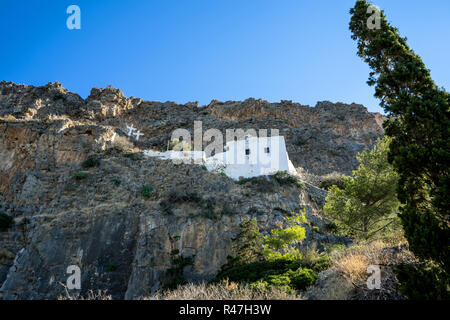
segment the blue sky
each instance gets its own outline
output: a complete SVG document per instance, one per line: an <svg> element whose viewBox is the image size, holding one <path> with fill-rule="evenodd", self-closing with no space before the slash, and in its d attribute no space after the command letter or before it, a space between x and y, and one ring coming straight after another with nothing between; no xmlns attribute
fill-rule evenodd
<svg viewBox="0 0 450 320"><path fill-rule="evenodd" d="M82 0L0 0L0 31L2 46L0 53L0 80L35 85L58 81L67 89L87 98L92 87L104 87L109 84L121 89L126 96L135 96L148 100L185 102L198 100L202 106L212 100L242 100L249 97L260 98L270 101L290 100L314 106L317 101L329 100L333 102L362 103L371 111L382 111L373 95L373 88L366 85L369 69L356 54L356 44L351 40L348 28L349 10L354 4L354 0L173 0L118 1ZM408 43L423 59L437 84L447 90L450 88L450 65L448 60L450 49L450 0L374 0L375 4L385 11L390 21L400 29L401 34L408 37ZM66 26L66 7L76 3L81 9L81 30L68 30Z"/></svg>

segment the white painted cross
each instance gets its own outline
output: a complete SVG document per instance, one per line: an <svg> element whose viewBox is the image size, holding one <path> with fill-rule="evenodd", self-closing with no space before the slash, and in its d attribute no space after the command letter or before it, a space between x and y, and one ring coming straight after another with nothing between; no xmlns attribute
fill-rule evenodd
<svg viewBox="0 0 450 320"><path fill-rule="evenodd" d="M131 126L126 125L128 131L127 135L130 137L132 135L134 135L135 136L137 141L139 141L140 136L143 136L144 134L140 132L140 131L133 127L135 126L131 125Z"/></svg>
<svg viewBox="0 0 450 320"><path fill-rule="evenodd" d="M136 136L136 140L138 141L140 136L141 136L145 135L143 134L139 131L137 131L137 132L133 134Z"/></svg>
<svg viewBox="0 0 450 320"><path fill-rule="evenodd" d="M127 135L130 136L131 136L136 129L132 126L134 125L128 126L128 125L126 126L129 131L128 131Z"/></svg>

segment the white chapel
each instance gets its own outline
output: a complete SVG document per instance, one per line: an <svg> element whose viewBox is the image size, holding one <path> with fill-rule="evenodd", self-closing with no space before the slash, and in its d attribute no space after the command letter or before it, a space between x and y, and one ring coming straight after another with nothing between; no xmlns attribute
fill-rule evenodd
<svg viewBox="0 0 450 320"><path fill-rule="evenodd" d="M144 153L148 156L181 162L203 164L210 171L222 173L233 179L237 180L241 177L246 178L272 174L278 171L285 171L297 176L295 168L289 158L286 148L284 136L258 137L247 135L244 139L231 141L227 142L222 151L211 156L206 156L204 151L176 151L172 150L164 152L153 152L147 151Z"/></svg>

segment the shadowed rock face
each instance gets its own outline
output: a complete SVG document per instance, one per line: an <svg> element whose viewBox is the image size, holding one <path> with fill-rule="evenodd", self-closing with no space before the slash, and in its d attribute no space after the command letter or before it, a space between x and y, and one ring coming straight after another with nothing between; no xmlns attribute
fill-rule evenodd
<svg viewBox="0 0 450 320"><path fill-rule="evenodd" d="M172 102L160 103L125 97L120 90L109 87L105 89L92 89L90 96L85 100L63 88L59 83L36 87L0 82L0 210L14 217L17 224L7 232L0 232L0 294L5 299L52 299L63 293L62 283L67 280L66 268L72 264L80 266L82 273L82 295L90 289L106 289L116 298L137 298L153 292L169 281L166 271L171 267L171 252L177 248L182 256L193 256L193 265L184 269L185 278L192 281L212 278L230 253L231 239L243 218L255 217L264 232L281 225L286 212L305 210L311 226L307 226L307 243L316 242L320 244L343 240L332 236L312 231L312 225L322 227L321 209L326 193L308 184L302 189L295 186L275 185L275 192L266 192L250 183L241 185L224 176L205 171L201 166L180 164L110 151L112 147L164 150L173 130L181 127L193 131L193 121L203 121L203 129L216 128L223 131L228 128L279 129L286 139L289 155L295 166L317 175L335 171L349 174L356 166L355 153L372 145L382 134L382 115L369 113L362 105L321 102L313 108L286 101L275 103L252 99L241 102L211 102L208 106L198 107L196 103L181 105ZM191 200L172 203L170 212L164 211L160 203L172 193L195 192L214 207L205 212L203 202ZM145 135L138 141L127 137L126 124L132 124ZM99 158L98 166L84 168L79 165L90 154ZM150 194L142 193L143 186L151 186Z"/></svg>
<svg viewBox="0 0 450 320"><path fill-rule="evenodd" d="M116 298L136 298L150 294L169 281L165 271L171 267L171 254L176 248L184 257L193 257L193 265L184 270L186 279L194 281L213 277L230 253L231 240L243 218L256 218L262 231L266 232L273 227L282 225L284 215L288 212L306 211L309 223L322 227L323 221L319 214L325 192L309 185L304 187L275 185L276 193L269 193L258 190L250 183L241 185L226 177L208 172L196 165L176 165L171 162L154 159L132 159L120 154L111 156L101 152L99 167L84 169L75 166L72 171L65 166L55 167L53 171L41 174L29 173L21 193L15 195L9 211L15 215L17 225L8 233L1 236L7 250L13 254L5 264L10 266L2 287L3 299L52 299L63 293L63 288L59 283L67 280L66 268L70 265L78 265L82 271L82 294L86 294L89 289L106 289ZM206 213L200 200L188 200L172 203L171 214L163 211L160 200L168 199L171 194L184 194L187 190L212 203L212 208ZM316 233L308 226L308 242L329 243L341 240L333 236ZM141 191L144 184L153 188L149 196L143 196ZM74 171L84 173L84 179L78 180L70 174Z"/></svg>

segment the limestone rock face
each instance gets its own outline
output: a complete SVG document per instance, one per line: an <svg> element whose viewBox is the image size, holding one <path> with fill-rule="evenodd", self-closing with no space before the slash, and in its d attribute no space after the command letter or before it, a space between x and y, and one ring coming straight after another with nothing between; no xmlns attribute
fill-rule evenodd
<svg viewBox="0 0 450 320"><path fill-rule="evenodd" d="M63 285L70 275L66 273L68 265L78 265L81 270L81 294L86 294L89 289L105 289L116 298L135 299L155 292L170 281L167 270L174 267L172 259L175 251L182 256L192 258L193 264L184 267L184 277L190 281L206 280L213 277L231 254L231 241L241 220L251 217L257 219L262 233L282 225L286 214L305 210L308 218L306 246L314 242L320 245L344 240L321 232L324 221L321 212L326 192L308 183L302 188L294 185L279 185L273 181L267 181L267 185L239 184L225 176L206 171L199 165L179 164L147 157L138 152L146 149L164 150L174 129L185 128L193 133L193 121L202 121L203 131L213 128L223 131L229 128L278 129L286 139L289 156L296 167L301 167L312 174L320 175L335 171L349 174L356 166L354 159L357 152L372 145L383 133L381 126L383 116L370 113L361 105L320 102L313 108L286 101L275 103L252 99L241 102L211 102L209 106L198 107L196 102L181 105L171 102L154 102L126 96L115 88L93 89L85 100L54 82L40 88L2 81L0 85L0 210L14 218L16 225L6 232L0 232L0 296L4 299L53 299L64 293ZM127 136L126 125L132 125L144 134L139 140ZM90 167L80 166L90 155L99 160ZM118 147L136 152L124 153Z"/></svg>
<svg viewBox="0 0 450 320"><path fill-rule="evenodd" d="M18 225L1 240L15 236L14 246L9 239L9 268L1 288L4 299L52 299L63 293L60 282L65 283L67 277L66 270L69 265L78 265L82 272L82 294L91 289L106 289L116 298L132 299L151 294L168 282L167 269L172 267L171 255L174 250L178 250L182 256L193 258L193 265L184 269L186 279L192 281L209 279L215 275L230 253L231 238L236 234L237 227L243 219L252 217L258 220L261 230L266 232L275 226L282 226L285 213L306 210L309 223L320 226L323 222L319 214L321 203L325 192L309 185L302 188L295 186L279 186L277 193L267 193L256 190L252 185L240 185L226 177L208 172L197 165L176 165L169 161L142 158L133 160L122 155L110 156L101 152L98 167L81 170L85 177L78 181L64 165L55 167L53 171L44 173L30 171L20 193L15 195L13 205L12 210ZM182 194L187 191L194 192L214 205L206 214L200 200L172 204L171 213L164 213L160 201L169 198L171 194ZM333 242L339 239L319 234L315 234L308 225L309 241ZM141 190L144 185L153 187L150 196L143 196Z"/></svg>

